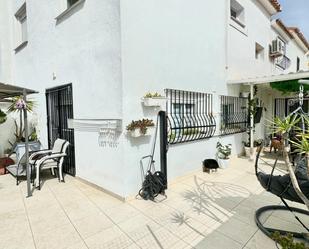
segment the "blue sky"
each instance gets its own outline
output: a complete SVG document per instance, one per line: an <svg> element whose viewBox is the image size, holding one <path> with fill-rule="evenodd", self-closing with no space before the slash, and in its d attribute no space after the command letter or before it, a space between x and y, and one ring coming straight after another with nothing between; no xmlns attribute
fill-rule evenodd
<svg viewBox="0 0 309 249"><path fill-rule="evenodd" d="M299 27L308 40L309 40L309 0L278 0L281 4L282 8L282 12L276 17L279 17L283 21L286 26L290 27L294 26Z"/></svg>

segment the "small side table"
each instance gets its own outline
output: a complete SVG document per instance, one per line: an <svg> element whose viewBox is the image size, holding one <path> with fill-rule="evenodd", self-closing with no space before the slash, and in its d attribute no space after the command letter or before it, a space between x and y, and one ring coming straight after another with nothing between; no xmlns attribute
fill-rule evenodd
<svg viewBox="0 0 309 249"><path fill-rule="evenodd" d="M7 173L6 170L6 168L7 166L15 164L15 163L11 158L7 157L2 157L4 158L0 158L0 175L3 175Z"/></svg>

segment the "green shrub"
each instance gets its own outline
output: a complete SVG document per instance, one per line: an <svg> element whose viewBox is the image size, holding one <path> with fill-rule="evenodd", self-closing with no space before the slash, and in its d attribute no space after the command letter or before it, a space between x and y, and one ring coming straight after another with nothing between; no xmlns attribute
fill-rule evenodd
<svg viewBox="0 0 309 249"><path fill-rule="evenodd" d="M307 247L304 243L299 242L295 242L292 234L282 235L278 232L276 232L272 234L272 239L276 241L282 248L283 249L309 249L308 245Z"/></svg>

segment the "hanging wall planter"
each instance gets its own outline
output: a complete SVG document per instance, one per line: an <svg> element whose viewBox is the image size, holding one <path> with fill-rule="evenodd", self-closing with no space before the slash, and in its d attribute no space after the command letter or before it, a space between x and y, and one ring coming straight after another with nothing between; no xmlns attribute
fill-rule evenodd
<svg viewBox="0 0 309 249"><path fill-rule="evenodd" d="M143 105L149 107L155 107L164 106L166 102L166 97L165 97L158 93L147 93L142 99Z"/></svg>
<svg viewBox="0 0 309 249"><path fill-rule="evenodd" d="M126 128L131 137L135 137L135 138L143 136L151 135L152 134L151 130L152 131L154 127L154 123L153 120L145 119L141 119L143 120L132 121Z"/></svg>

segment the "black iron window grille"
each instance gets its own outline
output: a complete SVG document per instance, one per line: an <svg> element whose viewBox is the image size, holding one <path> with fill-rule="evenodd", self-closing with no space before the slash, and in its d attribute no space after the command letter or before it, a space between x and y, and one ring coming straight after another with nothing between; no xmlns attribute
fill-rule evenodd
<svg viewBox="0 0 309 249"><path fill-rule="evenodd" d="M245 132L247 130L248 124L248 100L247 98L228 96L220 96L221 119L220 126L220 135L226 135Z"/></svg>
<svg viewBox="0 0 309 249"><path fill-rule="evenodd" d="M213 98L212 94L203 93L170 89L166 89L165 91L167 99L167 108L166 106L168 121L168 142L171 144L175 144L204 139L212 137L214 135L216 128L216 123L213 114Z"/></svg>

